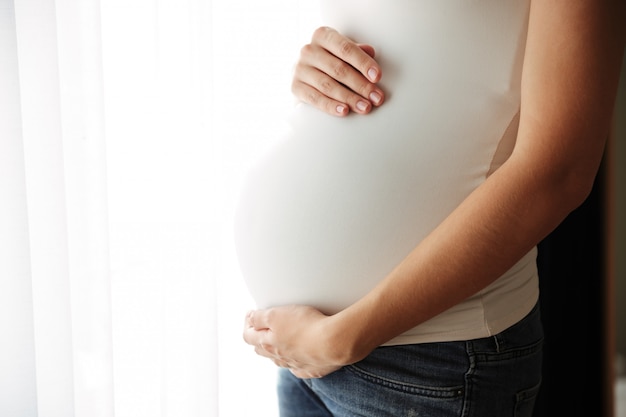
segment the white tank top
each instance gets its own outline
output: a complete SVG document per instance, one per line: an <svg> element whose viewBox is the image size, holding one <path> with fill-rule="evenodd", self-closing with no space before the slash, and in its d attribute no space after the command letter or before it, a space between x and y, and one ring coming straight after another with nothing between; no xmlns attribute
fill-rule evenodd
<svg viewBox="0 0 626 417"><path fill-rule="evenodd" d="M368 115L330 116L307 105L299 105L289 117L289 130L253 165L242 187L235 222L235 240L241 271L252 295L260 308L289 304L313 305L329 315L341 310L365 295L509 156L515 143L520 103L520 81L530 0L321 0L324 23L356 41L373 45L383 72L381 87L386 93L386 103ZM539 297L534 249L490 286L465 301L389 342L395 344L471 339L495 334L515 323L530 311Z"/></svg>

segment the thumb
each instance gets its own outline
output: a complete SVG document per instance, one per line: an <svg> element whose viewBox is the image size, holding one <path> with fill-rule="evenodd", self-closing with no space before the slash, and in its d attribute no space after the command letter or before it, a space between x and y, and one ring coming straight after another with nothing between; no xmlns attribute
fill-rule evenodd
<svg viewBox="0 0 626 417"><path fill-rule="evenodd" d="M249 311L246 316L246 322L248 326L253 328L256 330L265 330L269 329L269 326L267 318L267 314L265 310L256 310L254 311Z"/></svg>

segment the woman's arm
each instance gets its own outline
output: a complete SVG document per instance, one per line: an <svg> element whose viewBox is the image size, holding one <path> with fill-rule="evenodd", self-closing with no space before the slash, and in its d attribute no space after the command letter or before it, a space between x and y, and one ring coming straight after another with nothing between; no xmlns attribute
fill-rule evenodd
<svg viewBox="0 0 626 417"><path fill-rule="evenodd" d="M547 235L574 209L584 201L590 191L600 163L609 130L624 45L624 5L620 0L534 0L531 5L528 35L522 79L521 119L516 145L511 157L481 185L428 236L370 293L338 314L328 317L308 307L293 306L254 312L249 315L244 337L247 342L256 346L259 354L271 358L281 366L289 366L298 377L320 376L342 365L360 360L376 347L460 302L493 282Z"/></svg>

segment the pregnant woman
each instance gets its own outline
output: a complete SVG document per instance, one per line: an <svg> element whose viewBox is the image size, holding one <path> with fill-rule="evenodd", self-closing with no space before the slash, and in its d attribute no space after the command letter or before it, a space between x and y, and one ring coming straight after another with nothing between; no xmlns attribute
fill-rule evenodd
<svg viewBox="0 0 626 417"><path fill-rule="evenodd" d="M302 102L290 117L290 131L253 166L243 186L235 223L235 236L240 265L247 284L260 309L246 316L244 338L256 351L281 367L278 391L281 416L530 416L541 379L542 331L539 314L536 245L586 198L596 176L609 130L624 43L624 5L618 0L321 0L324 24L303 49L294 76L293 91Z"/></svg>

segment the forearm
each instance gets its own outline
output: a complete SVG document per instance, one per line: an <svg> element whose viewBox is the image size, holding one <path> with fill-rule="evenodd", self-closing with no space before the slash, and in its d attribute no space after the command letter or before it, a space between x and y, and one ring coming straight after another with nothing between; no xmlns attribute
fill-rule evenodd
<svg viewBox="0 0 626 417"><path fill-rule="evenodd" d="M345 362L352 362L361 358L374 348L433 317L479 291L497 279L561 222L566 215L583 200L585 188L574 195L567 195L565 186L556 172L553 179L535 169L531 173L525 172L533 167L523 161L510 160L479 187L442 223L425 239L372 291L361 300L332 318L333 331L338 337L340 350L347 355Z"/></svg>

